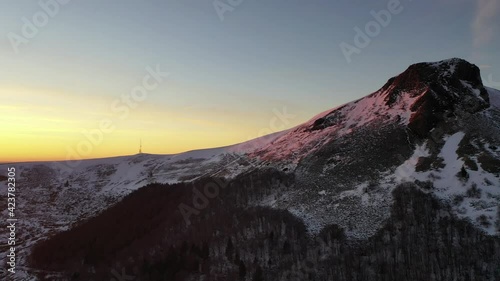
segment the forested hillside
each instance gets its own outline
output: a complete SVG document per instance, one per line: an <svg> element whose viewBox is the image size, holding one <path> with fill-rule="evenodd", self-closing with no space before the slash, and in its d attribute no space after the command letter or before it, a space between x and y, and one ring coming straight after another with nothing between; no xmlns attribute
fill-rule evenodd
<svg viewBox="0 0 500 281"><path fill-rule="evenodd" d="M285 211L256 206L254 203L276 191L285 191L293 185L293 176L271 169L266 169L242 175L229 182L216 178L205 178L192 184L161 185L153 184L137 190L102 214L36 245L33 251L31 262L34 267L61 274L40 274L41 280L108 280L113 277L112 271L123 272L138 280L375 280L500 280L500 240L482 233L468 222L455 218L449 207L422 191L413 183L402 184L393 192L394 200L390 218L376 235L365 241L349 239L344 235L344 230L334 225L324 229L317 235L309 235L302 221ZM179 209L180 204L192 205L197 190L201 191L215 184L221 187L218 196L208 199L208 205L189 217L189 226Z"/></svg>

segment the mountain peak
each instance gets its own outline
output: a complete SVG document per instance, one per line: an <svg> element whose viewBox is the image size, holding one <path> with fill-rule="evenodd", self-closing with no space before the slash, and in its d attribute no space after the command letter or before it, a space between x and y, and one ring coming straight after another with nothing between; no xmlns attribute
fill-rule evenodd
<svg viewBox="0 0 500 281"><path fill-rule="evenodd" d="M411 65L402 73L392 78L379 90L365 97L319 114L307 122L291 130L273 141L270 145L253 153L264 159L291 159L295 162L300 161L302 155L306 155L330 140L336 140L354 132L363 130L369 127L380 128L388 124L392 126L400 126L410 130L414 135L420 138L426 138L436 126L453 118L460 120L466 120L468 115L477 113L490 107L489 95L481 80L480 71L478 67L460 58L454 58L435 62L424 62Z"/></svg>
<svg viewBox="0 0 500 281"><path fill-rule="evenodd" d="M436 62L419 63L411 65L407 70L415 70L419 72L422 77L427 81L432 82L437 80L443 82L447 80L461 80L466 81L475 86L482 86L482 82L479 69L476 65L472 64L465 60L458 58L453 58Z"/></svg>
<svg viewBox="0 0 500 281"><path fill-rule="evenodd" d="M452 113L456 116L462 113L467 113L472 114L489 107L489 99L487 91L482 82L479 68L465 60L458 58L454 58L435 62L426 62L414 64L410 66L401 74L388 80L388 81L381 90L384 94L386 99L386 104L391 107L395 103L400 100L409 95L413 97L419 96L411 107L412 115L410 122L408 125L413 131L419 135L424 136L442 119L445 113Z"/></svg>
<svg viewBox="0 0 500 281"><path fill-rule="evenodd" d="M448 90L463 90L463 82L471 86L480 90L484 89L479 69L476 65L472 64L465 60L458 58L453 58L436 62L422 62L411 65L402 73L390 79L382 89L388 89L390 88L400 90L413 91L420 88L437 84L441 84L447 88L452 87Z"/></svg>

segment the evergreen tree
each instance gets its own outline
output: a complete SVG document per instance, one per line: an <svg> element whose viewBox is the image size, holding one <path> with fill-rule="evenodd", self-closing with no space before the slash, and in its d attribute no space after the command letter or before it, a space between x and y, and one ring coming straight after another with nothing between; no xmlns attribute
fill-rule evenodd
<svg viewBox="0 0 500 281"><path fill-rule="evenodd" d="M229 238L227 244L225 252L227 259L231 261L232 259L233 254L234 250L234 248L231 238Z"/></svg>
<svg viewBox="0 0 500 281"><path fill-rule="evenodd" d="M287 241L289 240L286 240L283 245L283 254L287 255L291 253L291 246L289 242Z"/></svg>
<svg viewBox="0 0 500 281"><path fill-rule="evenodd" d="M239 262L239 276L240 280L244 280L246 276L247 271L246 268L245 264L241 259Z"/></svg>
<svg viewBox="0 0 500 281"><path fill-rule="evenodd" d="M262 268L258 265L255 271L253 276L252 281L264 281Z"/></svg>
<svg viewBox="0 0 500 281"><path fill-rule="evenodd" d="M205 242L203 242L202 249L202 257L203 259L207 259L209 257L210 253L208 244L205 240Z"/></svg>

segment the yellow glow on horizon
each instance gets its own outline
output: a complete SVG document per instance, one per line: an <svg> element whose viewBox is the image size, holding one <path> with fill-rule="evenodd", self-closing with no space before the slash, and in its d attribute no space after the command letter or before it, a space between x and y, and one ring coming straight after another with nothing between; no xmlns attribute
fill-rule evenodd
<svg viewBox="0 0 500 281"><path fill-rule="evenodd" d="M99 158L134 154L138 152L140 138L143 142L143 152L154 154L170 154L199 149L225 146L249 140L263 135L263 131L268 132L269 117L258 113L233 111L226 109L195 107L176 108L150 102L146 102L135 108L124 118L112 111L110 105L118 98L104 95L83 96L54 90L15 88L0 87L0 97L2 101L0 108L0 130L2 134L0 141L0 163L7 162L46 161ZM103 120L108 120L114 130L105 132L101 131L100 125ZM294 124L286 124L282 129L290 127Z"/></svg>

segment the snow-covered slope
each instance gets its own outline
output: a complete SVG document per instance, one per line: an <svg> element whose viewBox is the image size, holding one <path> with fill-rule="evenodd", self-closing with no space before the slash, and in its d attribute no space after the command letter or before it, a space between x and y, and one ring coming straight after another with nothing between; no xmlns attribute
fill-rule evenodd
<svg viewBox="0 0 500 281"><path fill-rule="evenodd" d="M421 63L410 66L405 72L391 79L378 91L366 97L321 114L277 139L270 145L251 154L286 169L294 169L298 180L297 190L266 200L262 204L287 209L304 219L313 234L329 224L337 224L348 230L351 237L366 238L375 233L389 215L392 197L391 193L398 185L406 183L416 184L425 190L450 203L457 216L468 220L491 235L497 234L498 210L500 202L500 134L499 91L485 88L482 84L478 67L460 59L451 59L435 63Z"/></svg>
<svg viewBox="0 0 500 281"><path fill-rule="evenodd" d="M25 265L30 247L40 239L46 238L51 234L68 229L73 224L98 214L134 190L153 182L164 183L171 183L191 181L203 176L218 176L231 178L240 173L257 167L258 163L250 160L245 154L268 144L287 131L284 131L227 147L197 150L171 155L163 155L141 154L109 158L74 161L43 162L0 164L0 171L7 171L7 167L16 167L16 215L19 219L17 236L22 243L18 248L19 266ZM7 193L7 183L0 180L0 193L4 199ZM2 217L7 217L6 199L0 203ZM0 234L3 238L6 234L6 228L1 228ZM2 260L8 251L1 251L0 256ZM21 268L17 278L24 278Z"/></svg>
<svg viewBox="0 0 500 281"><path fill-rule="evenodd" d="M500 91L483 87L478 67L460 59L452 59L439 62L415 64L399 75L390 79L381 89L363 98L319 114L307 122L289 130L240 144L227 147L192 151L174 155L158 155L142 154L104 159L85 160L78 163L57 162L23 163L0 166L4 170L9 166L15 166L18 174L18 215L24 218L19 223L26 250L34 243L52 233L66 229L72 224L98 213L134 190L151 182L170 183L190 181L206 176L220 176L230 178L247 171L258 169L264 165L295 175L295 184L289 189L279 190L254 204L288 210L305 221L311 234L317 234L325 225L336 224L345 229L348 236L354 238L367 238L374 234L389 216L392 203L392 190L401 185L410 184L434 195L450 205L456 216L466 219L490 235L496 235L500 202ZM6 194L5 182L0 182L0 194Z"/></svg>
<svg viewBox="0 0 500 281"><path fill-rule="evenodd" d="M390 79L381 89L363 98L322 113L277 139L269 146L264 148L255 155L268 159L298 162L305 155L309 154L332 138L338 138L350 133L354 129L378 123L389 123L408 126L417 133L419 129L425 130L426 128L419 128L419 118L428 118L427 122L433 123L434 115L424 111L429 109L445 111L462 103L467 103L479 108L486 108L487 102L482 98L487 94L480 80L479 69L460 59L452 59L433 63L423 63L412 65L403 73ZM436 106L428 106L432 103L436 103Z"/></svg>

